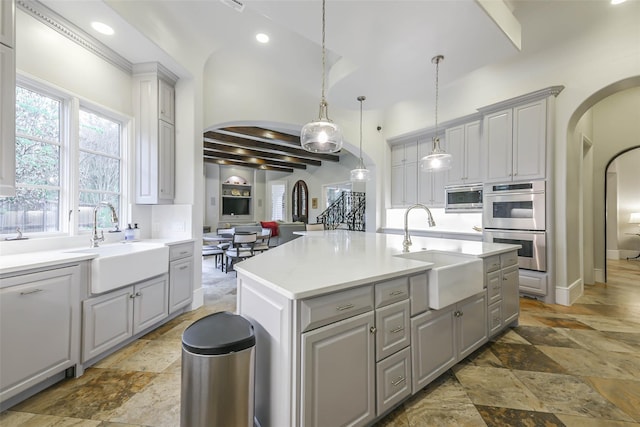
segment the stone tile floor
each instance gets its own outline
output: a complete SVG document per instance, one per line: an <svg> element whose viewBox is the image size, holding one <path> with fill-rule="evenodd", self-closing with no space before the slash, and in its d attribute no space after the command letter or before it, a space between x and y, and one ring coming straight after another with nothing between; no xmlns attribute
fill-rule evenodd
<svg viewBox="0 0 640 427"><path fill-rule="evenodd" d="M530 426L623 427L640 426L640 261L610 261L609 266L609 283L587 286L584 295L571 307L545 304L536 300L521 298L520 325L500 335L450 370L377 423L378 427L467 426ZM197 310L181 315L89 368L82 377L63 381L0 414L0 426L48 426L179 427L181 334L194 320L213 312L235 309L235 278L213 269L213 260L205 260L203 270L203 285L205 289L205 305Z"/></svg>

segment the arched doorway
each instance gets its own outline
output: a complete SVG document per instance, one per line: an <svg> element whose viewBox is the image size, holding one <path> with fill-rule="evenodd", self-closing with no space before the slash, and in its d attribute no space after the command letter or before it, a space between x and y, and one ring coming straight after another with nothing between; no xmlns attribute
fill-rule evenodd
<svg viewBox="0 0 640 427"><path fill-rule="evenodd" d="M305 182L300 180L294 184L292 194L292 217L293 221L299 221L307 223L308 221L308 190L307 186Z"/></svg>

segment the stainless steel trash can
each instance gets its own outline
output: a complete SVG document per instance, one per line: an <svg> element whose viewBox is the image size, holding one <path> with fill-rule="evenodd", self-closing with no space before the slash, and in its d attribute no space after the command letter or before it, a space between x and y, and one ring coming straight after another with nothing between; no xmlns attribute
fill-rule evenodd
<svg viewBox="0 0 640 427"><path fill-rule="evenodd" d="M181 396L181 427L254 427L254 389L255 337L253 327L249 321L242 316L227 312L220 312L205 317L196 321L187 328L182 335Z"/></svg>

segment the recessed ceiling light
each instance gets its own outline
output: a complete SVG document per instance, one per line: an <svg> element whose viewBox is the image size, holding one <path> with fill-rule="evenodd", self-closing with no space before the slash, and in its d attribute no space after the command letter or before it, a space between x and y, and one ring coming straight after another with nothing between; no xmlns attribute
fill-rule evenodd
<svg viewBox="0 0 640 427"><path fill-rule="evenodd" d="M266 34L262 33L258 33L257 35L256 33L256 40L261 43L268 43L269 41L269 36Z"/></svg>
<svg viewBox="0 0 640 427"><path fill-rule="evenodd" d="M114 33L114 29L108 25L100 22L95 21L91 23L92 28L98 32L105 35L113 35Z"/></svg>
<svg viewBox="0 0 640 427"><path fill-rule="evenodd" d="M611 4L613 5L617 5L625 2L627 0L611 0Z"/></svg>

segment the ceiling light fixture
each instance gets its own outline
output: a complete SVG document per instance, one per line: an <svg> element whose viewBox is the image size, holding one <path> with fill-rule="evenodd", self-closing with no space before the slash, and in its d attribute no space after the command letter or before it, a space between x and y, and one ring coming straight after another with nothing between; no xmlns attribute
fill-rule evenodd
<svg viewBox="0 0 640 427"><path fill-rule="evenodd" d="M611 4L613 5L617 5L625 2L627 0L611 0Z"/></svg>
<svg viewBox="0 0 640 427"><path fill-rule="evenodd" d="M367 98L364 96L358 96L357 99L360 103L360 129L359 160L358 167L350 171L350 180L353 182L364 182L369 181L370 177L370 172L364 165L362 157L362 126L363 106L363 102Z"/></svg>
<svg viewBox="0 0 640 427"><path fill-rule="evenodd" d="M258 42L265 44L269 42L269 37L267 34L263 33L257 33L255 37Z"/></svg>
<svg viewBox="0 0 640 427"><path fill-rule="evenodd" d="M452 156L444 151L440 146L440 141L438 135L438 108L439 86L439 64L445 57L441 55L438 55L432 58L432 63L436 64L436 73L435 86L436 90L435 105L435 132L432 141L432 149L431 153L420 160L420 165L423 171L433 172L450 169L451 167Z"/></svg>
<svg viewBox="0 0 640 427"><path fill-rule="evenodd" d="M326 153L331 153L339 151L343 145L343 138L341 129L328 118L328 105L325 98L325 76L326 60L325 37L325 0L322 0L322 89L318 120L305 124L301 131L301 144L303 148L311 152Z"/></svg>
<svg viewBox="0 0 640 427"><path fill-rule="evenodd" d="M105 35L113 35L114 33L114 29L108 25L101 22L99 22L95 21L91 23L92 28L98 32Z"/></svg>

